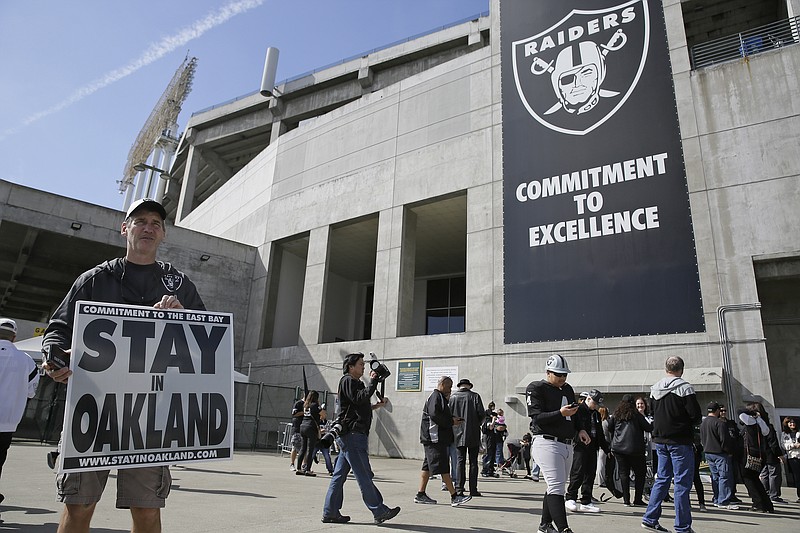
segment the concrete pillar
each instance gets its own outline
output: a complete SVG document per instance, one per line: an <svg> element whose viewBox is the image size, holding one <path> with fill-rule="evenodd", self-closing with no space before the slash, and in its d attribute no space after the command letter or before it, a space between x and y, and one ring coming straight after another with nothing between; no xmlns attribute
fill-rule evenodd
<svg viewBox="0 0 800 533"><path fill-rule="evenodd" d="M408 209L403 209L402 240L399 250L399 277L397 305L397 336L409 336L413 334L413 312L416 257L416 244L417 218L415 213Z"/></svg>
<svg viewBox="0 0 800 533"><path fill-rule="evenodd" d="M327 268L327 263L330 228L327 226L315 229L310 232L300 323L298 345L315 345L319 343L322 330L322 326Z"/></svg>
<svg viewBox="0 0 800 533"><path fill-rule="evenodd" d="M274 97L270 100L269 109L272 115L273 119L269 144L276 142L279 136L286 132L287 129L280 117L283 115L284 107L282 100L278 97Z"/></svg>
<svg viewBox="0 0 800 533"><path fill-rule="evenodd" d="M369 65L369 58L370 57L366 56L361 58L361 64L358 73L358 77L359 83L363 90L367 90L371 88L374 80L374 75L372 70Z"/></svg>
<svg viewBox="0 0 800 533"><path fill-rule="evenodd" d="M270 145L277 141L278 137L287 131L285 124L281 120L277 120L272 123L272 126L269 143Z"/></svg>
<svg viewBox="0 0 800 533"><path fill-rule="evenodd" d="M194 204L194 197L196 185L196 178L202 162L202 157L199 149L194 145L190 145L186 163L176 215L176 223L180 221L192 211Z"/></svg>
<svg viewBox="0 0 800 533"><path fill-rule="evenodd" d="M249 301L243 346L245 351L253 351L267 346L265 340L271 339L271 331L272 323L268 324L266 322L268 303L268 292L271 270L269 266L271 264L273 248L272 242L268 242L258 248L250 291L251 297Z"/></svg>
<svg viewBox="0 0 800 533"><path fill-rule="evenodd" d="M493 188L492 183L468 189L467 199L466 303L467 307L466 332L491 330L493 326L493 314L494 254L486 252L492 250L494 245L492 222L493 204Z"/></svg>
<svg viewBox="0 0 800 533"><path fill-rule="evenodd" d="M391 338L396 337L396 314L389 311L395 309L398 295L399 279L399 265L394 255L392 237L395 233L394 220L398 218L397 231L398 235L402 227L402 207L382 210L379 215L373 299L372 328L372 339ZM399 247L397 247L397 256L399 259Z"/></svg>

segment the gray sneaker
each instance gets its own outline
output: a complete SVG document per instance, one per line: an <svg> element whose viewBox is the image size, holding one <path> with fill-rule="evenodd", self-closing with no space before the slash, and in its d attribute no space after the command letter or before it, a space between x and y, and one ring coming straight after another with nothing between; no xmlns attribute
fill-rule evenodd
<svg viewBox="0 0 800 533"><path fill-rule="evenodd" d="M537 529L538 533L558 533L558 531L553 527L552 523L547 523L545 524L540 524L539 528Z"/></svg>
<svg viewBox="0 0 800 533"><path fill-rule="evenodd" d="M423 493L421 494L417 494L414 499L414 503L423 504L437 504L437 501L431 498L427 495L427 494Z"/></svg>
<svg viewBox="0 0 800 533"><path fill-rule="evenodd" d="M457 494L451 498L451 506L453 507L457 507L471 500L471 496L465 495L459 495Z"/></svg>

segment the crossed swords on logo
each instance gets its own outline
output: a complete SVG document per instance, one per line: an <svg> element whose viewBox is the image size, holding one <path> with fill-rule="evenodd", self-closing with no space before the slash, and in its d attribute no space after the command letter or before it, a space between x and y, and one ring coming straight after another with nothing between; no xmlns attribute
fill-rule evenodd
<svg viewBox="0 0 800 533"><path fill-rule="evenodd" d="M603 61L609 52L617 51L623 47L627 42L627 36L620 27L611 37L606 45L599 45L602 49L601 56L601 61ZM556 60L553 60L547 63L538 56L533 59L530 70L533 74L538 76L547 73L552 74L555 70L553 66ZM620 92L600 89L598 95L604 98L617 96ZM543 115L549 115L561 109L564 105L559 101L546 111Z"/></svg>

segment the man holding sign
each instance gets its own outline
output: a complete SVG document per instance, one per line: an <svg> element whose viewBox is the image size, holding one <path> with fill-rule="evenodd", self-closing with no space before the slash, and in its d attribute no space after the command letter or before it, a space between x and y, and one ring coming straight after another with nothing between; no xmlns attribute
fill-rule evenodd
<svg viewBox="0 0 800 533"><path fill-rule="evenodd" d="M56 310L48 326L43 340L44 368L48 376L57 382L66 383L73 372L68 368L76 304L78 300L145 306L167 310L189 309L205 311L205 306L194 285L183 273L175 269L168 263L156 261L157 250L166 236L166 211L160 203L151 199L141 199L131 205L121 226L121 233L126 239L126 256L105 262L80 275L73 284L68 294ZM160 511L170 490L171 477L167 466L149 466L118 470L116 508L129 508L133 519L132 532L161 532ZM70 472L59 475L57 479L58 500L65 503L58 530L59 533L80 532L88 531L96 504L100 499L108 477L109 469L86 472Z"/></svg>

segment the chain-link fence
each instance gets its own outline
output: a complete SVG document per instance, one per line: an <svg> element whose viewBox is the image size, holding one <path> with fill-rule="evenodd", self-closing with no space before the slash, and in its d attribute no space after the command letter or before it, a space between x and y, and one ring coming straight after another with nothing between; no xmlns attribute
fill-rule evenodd
<svg viewBox="0 0 800 533"><path fill-rule="evenodd" d="M282 439L285 423L291 422L291 411L294 403L303 397L303 390L299 387L294 387L247 383L235 383L234 418L234 435L236 447L253 450L262 449L279 450ZM318 391L320 395L320 402L332 404L333 394L328 391Z"/></svg>
<svg viewBox="0 0 800 533"><path fill-rule="evenodd" d="M56 444L59 439L63 423L66 394L66 385L57 383L46 376L41 376L36 395L28 400L23 418L14 434L15 438L35 440Z"/></svg>

